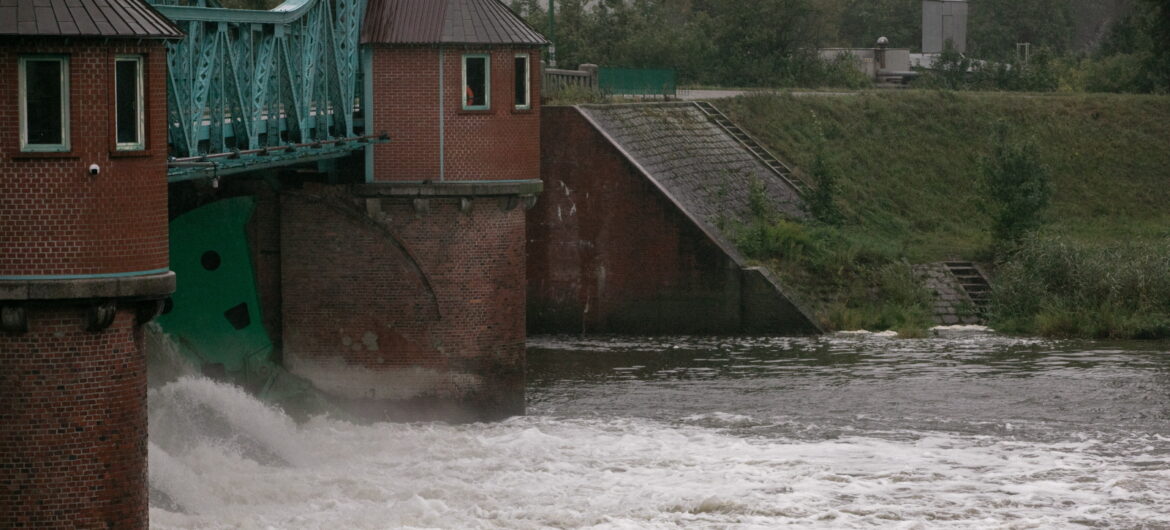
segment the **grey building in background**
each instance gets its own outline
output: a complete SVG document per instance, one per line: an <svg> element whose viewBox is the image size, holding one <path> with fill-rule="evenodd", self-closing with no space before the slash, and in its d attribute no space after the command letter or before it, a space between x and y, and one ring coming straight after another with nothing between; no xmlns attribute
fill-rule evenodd
<svg viewBox="0 0 1170 530"><path fill-rule="evenodd" d="M966 53L968 8L967 0L923 0L923 7L922 54L941 53L944 49L947 41L951 41L953 48L961 53Z"/></svg>

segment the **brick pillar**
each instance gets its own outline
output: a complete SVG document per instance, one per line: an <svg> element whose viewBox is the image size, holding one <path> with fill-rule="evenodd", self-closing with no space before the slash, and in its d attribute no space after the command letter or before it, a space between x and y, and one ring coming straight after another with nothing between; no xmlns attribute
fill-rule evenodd
<svg viewBox="0 0 1170 530"><path fill-rule="evenodd" d="M0 46L0 115L10 119L0 121L0 528L144 528L148 527L146 373L140 326L156 314L163 299L175 290L175 275L169 271L167 205L166 51L162 42L27 39ZM67 153L22 150L19 138L17 66L20 57L35 54L68 55L70 142ZM146 142L142 150L118 151L113 134L112 96L114 59L119 53L142 56L145 64Z"/></svg>
<svg viewBox="0 0 1170 530"><path fill-rule="evenodd" d="M499 419L524 412L525 304L524 207L530 206L541 189L539 182L380 183L349 187L307 186L302 192L286 191L282 197L282 229L283 357L286 369L308 380L354 413L376 419L478 421Z"/></svg>
<svg viewBox="0 0 1170 530"><path fill-rule="evenodd" d="M145 358L141 349L141 336L134 310L117 309L110 327L98 332L86 331L89 310L83 306L59 307L48 305L27 308L27 333L0 335L0 522L0 526L38 528L146 528L148 519L146 375Z"/></svg>
<svg viewBox="0 0 1170 530"><path fill-rule="evenodd" d="M34 280L0 279L0 528L146 528L148 524L147 452L147 378L141 324L155 316L161 306L161 298L174 290L174 273L169 272L135 277Z"/></svg>

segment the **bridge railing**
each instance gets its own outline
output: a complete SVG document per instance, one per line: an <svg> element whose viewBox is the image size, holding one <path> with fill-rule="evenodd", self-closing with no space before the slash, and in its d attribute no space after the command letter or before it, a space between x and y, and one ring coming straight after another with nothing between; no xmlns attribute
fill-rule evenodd
<svg viewBox="0 0 1170 530"><path fill-rule="evenodd" d="M566 91L580 90L610 96L663 96L669 98L677 95L676 71L669 69L635 69L602 67L592 64L581 64L578 70L571 70L543 68L543 93L551 96Z"/></svg>
<svg viewBox="0 0 1170 530"><path fill-rule="evenodd" d="M341 145L335 141L363 134L361 116L361 78L358 40L365 0L288 0L269 12L215 8L214 0L153 0L156 8L185 31L185 39L169 44L168 117L170 153L173 158L185 160L227 153L255 152L270 153L270 148L287 148L280 152L290 152L302 145Z"/></svg>
<svg viewBox="0 0 1170 530"><path fill-rule="evenodd" d="M581 64L578 70L571 70L547 68L543 68L543 80L542 91L552 93L575 88L590 91L597 91L599 87L598 82L598 66L590 64Z"/></svg>

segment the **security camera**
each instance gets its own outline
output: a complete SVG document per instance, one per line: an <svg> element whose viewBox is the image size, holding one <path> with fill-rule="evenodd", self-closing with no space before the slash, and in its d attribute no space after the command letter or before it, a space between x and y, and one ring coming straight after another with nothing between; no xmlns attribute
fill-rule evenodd
<svg viewBox="0 0 1170 530"><path fill-rule="evenodd" d="M91 176L96 176L100 174L100 167L96 164L91 164L88 169Z"/></svg>

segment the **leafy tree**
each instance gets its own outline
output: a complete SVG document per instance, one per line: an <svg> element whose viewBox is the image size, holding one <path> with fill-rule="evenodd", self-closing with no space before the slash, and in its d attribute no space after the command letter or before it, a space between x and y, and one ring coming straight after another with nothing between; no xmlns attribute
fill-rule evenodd
<svg viewBox="0 0 1170 530"><path fill-rule="evenodd" d="M921 0L848 0L840 20L840 44L849 47L873 47L879 37L886 36L893 47L919 49L921 40L921 27L922 5Z"/></svg>
<svg viewBox="0 0 1170 530"><path fill-rule="evenodd" d="M983 59L1005 61L1015 57L1016 44L1026 42L1038 47L1043 47L1058 53L1064 53L1069 50L1073 29L1070 4L1067 0L982 0L971 3L968 36L968 54Z"/></svg>
<svg viewBox="0 0 1170 530"><path fill-rule="evenodd" d="M1035 144L1031 139L1014 138L1006 124L999 124L994 132L992 153L981 161L983 173L982 178L978 184L983 200L981 209L992 216L992 235L999 244L1007 248L1015 248L1025 236L1043 224L1043 213L1051 199L1049 169L1040 161Z"/></svg>
<svg viewBox="0 0 1170 530"><path fill-rule="evenodd" d="M812 171L816 184L807 201L809 213L817 220L827 225L836 225L842 221L843 217L835 202L838 190L837 171L830 163L825 152L825 148L821 146L816 154L812 167Z"/></svg>
<svg viewBox="0 0 1170 530"><path fill-rule="evenodd" d="M1170 9L1170 0L1145 0L1150 10L1149 15L1150 54L1146 64L1146 69L1151 75L1152 81L1156 89L1162 91L1170 91Z"/></svg>

